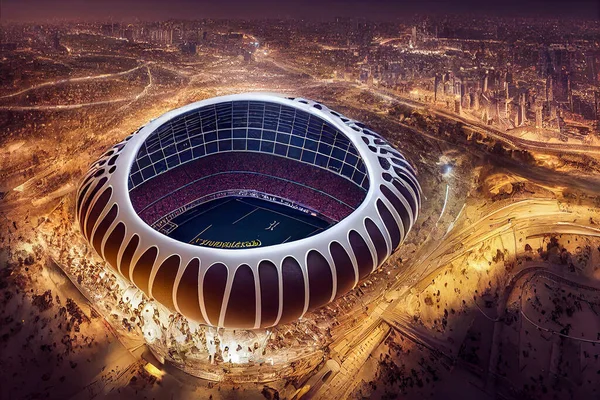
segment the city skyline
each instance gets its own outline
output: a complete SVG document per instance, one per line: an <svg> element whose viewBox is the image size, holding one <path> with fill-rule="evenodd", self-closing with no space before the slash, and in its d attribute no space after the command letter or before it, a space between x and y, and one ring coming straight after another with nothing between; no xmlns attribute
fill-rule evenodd
<svg viewBox="0 0 600 400"><path fill-rule="evenodd" d="M509 0L501 2L483 2L472 0L453 0L449 1L429 0L412 0L400 2L387 0L366 1L362 0L348 0L328 1L306 0L302 2L283 2L272 0L261 0L250 2L239 0L227 0L217 3L210 1L176 0L168 2L161 0L127 0L123 1L109 0L95 0L91 1L75 0L3 0L1 5L2 13L1 21L100 20L147 20L225 18L250 19L277 18L319 20L329 20L336 17L382 20L392 20L398 18L406 18L415 13L432 15L457 14L511 17L531 17L582 18L589 20L600 19L600 4L594 0L577 0L571 1L549 0Z"/></svg>

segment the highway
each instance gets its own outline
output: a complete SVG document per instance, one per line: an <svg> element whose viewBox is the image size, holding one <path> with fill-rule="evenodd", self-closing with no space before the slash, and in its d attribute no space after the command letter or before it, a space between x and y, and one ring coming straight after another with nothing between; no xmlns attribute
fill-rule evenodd
<svg viewBox="0 0 600 400"><path fill-rule="evenodd" d="M130 73L141 68L146 68L148 78L148 82L142 91L133 97L118 98L93 102L89 102L73 104L48 105L26 106L0 106L0 110L17 111L57 111L70 110L88 107L127 102L130 102L117 110L118 111L124 109L148 94L149 89L153 86L153 81L151 72L148 64L144 64L133 69L115 74L107 74L90 77L68 79L53 82L49 82L24 90L27 91L39 88L43 86L48 86L87 80L108 79L113 78L116 76ZM9 96L15 96L15 94Z"/></svg>
<svg viewBox="0 0 600 400"><path fill-rule="evenodd" d="M69 110L82 108L87 107L104 105L125 102L131 100L131 98L119 98L115 99L93 102L80 103L76 104L60 105L49 105L27 106L0 106L0 110L15 111L50 111Z"/></svg>
<svg viewBox="0 0 600 400"><path fill-rule="evenodd" d="M2 96L0 96L0 99L7 98L15 97L33 90L35 90L46 87L55 86L68 83L74 83L97 80L108 79L112 79L121 76L129 74L142 68L148 65L145 63L128 70L116 73L103 74L97 75L72 78L61 79L53 81L50 81L35 85L17 92Z"/></svg>

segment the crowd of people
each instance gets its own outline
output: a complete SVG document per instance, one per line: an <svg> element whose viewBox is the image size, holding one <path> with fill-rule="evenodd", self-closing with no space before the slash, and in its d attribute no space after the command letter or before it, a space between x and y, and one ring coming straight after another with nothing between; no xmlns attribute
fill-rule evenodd
<svg viewBox="0 0 600 400"><path fill-rule="evenodd" d="M139 290L135 290L113 271L94 261L92 255L93 249L84 243L79 232L73 229L68 216L54 218L52 229L48 226L41 232L44 239L51 248L51 253L55 259L73 279L78 288L90 298L95 299L94 304L98 312L105 316L110 323L106 328L119 330L120 334L141 335L151 340L154 349L167 358L176 361L184 367L205 369L238 359L242 363L252 363L272 357L280 364L284 361L277 358L279 349L286 349L285 357L302 360L313 349L307 344L317 342L323 335L309 319L305 320L302 328L286 327L284 333L276 330L266 339L264 334L257 336L250 331L240 330L229 332L192 323L180 314L174 313L146 298ZM67 302L65 310L69 317L74 316L77 321L71 320L69 329L77 332L80 323L81 310L73 303ZM48 299L45 293L37 301L42 308ZM295 342L307 343L299 348L290 345L291 336ZM300 366L294 364L294 368L300 370Z"/></svg>
<svg viewBox="0 0 600 400"><path fill-rule="evenodd" d="M338 221L349 215L365 196L364 190L341 176L323 169L293 160L261 153L230 152L215 154L183 165L155 177L130 191L130 197L134 208L145 222L151 224L167 214L197 199L222 191L243 189L254 190L290 200Z"/></svg>
<svg viewBox="0 0 600 400"><path fill-rule="evenodd" d="M93 305L88 317L80 307L88 303L82 298L61 300L51 292L32 292L21 290L22 294L32 296L34 308L48 311L48 317L40 317L40 325L47 326L43 331L42 351L50 353L50 343L55 340L61 350L54 361L57 367L65 363L73 362L71 368L94 351L98 338L109 337L111 332L125 338L144 338L154 351L182 368L199 376L218 378L224 374L232 374L237 378L251 380L276 373L290 378L302 376L314 368L322 359L321 349L332 340L332 332L342 328L330 321L339 320L347 327L351 323L344 320L345 315L353 319L352 325L358 323L351 310L362 307L356 296L336 305L330 305L294 323L273 327L266 331L228 330L213 328L197 324L149 299L123 279L119 273L109 268L94 255L93 247L88 245L74 224L72 204L68 200L59 205L36 229L36 244L25 252L13 255L22 263L23 274L9 273L10 279L39 277L45 255L52 259L43 265L54 275L62 269L83 295L92 301ZM61 311L49 310L51 303L58 304ZM95 317L100 315L106 319L100 327ZM3 275L0 270L0 290L3 286ZM32 286L23 282L23 288ZM2 296L5 303L10 298ZM54 321L50 316L57 313ZM54 329L55 335L48 329ZM46 323L51 320L53 325Z"/></svg>

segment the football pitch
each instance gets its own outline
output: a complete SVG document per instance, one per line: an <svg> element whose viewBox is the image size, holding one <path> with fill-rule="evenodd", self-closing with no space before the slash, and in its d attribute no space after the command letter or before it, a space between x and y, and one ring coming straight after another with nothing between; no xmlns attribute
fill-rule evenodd
<svg viewBox="0 0 600 400"><path fill-rule="evenodd" d="M262 199L243 197L227 197L207 202L178 216L171 221L178 226L168 235L175 239L200 246L217 248L238 249L267 246L284 243L304 238L316 234L330 226L329 222L281 204L276 204Z"/></svg>

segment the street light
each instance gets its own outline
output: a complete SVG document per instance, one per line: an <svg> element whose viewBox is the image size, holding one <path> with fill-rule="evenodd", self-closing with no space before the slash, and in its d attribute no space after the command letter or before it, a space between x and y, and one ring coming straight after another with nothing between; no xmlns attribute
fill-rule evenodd
<svg viewBox="0 0 600 400"><path fill-rule="evenodd" d="M444 164L442 167L442 175L443 177L447 177L450 176L453 170L453 168L451 164Z"/></svg>

